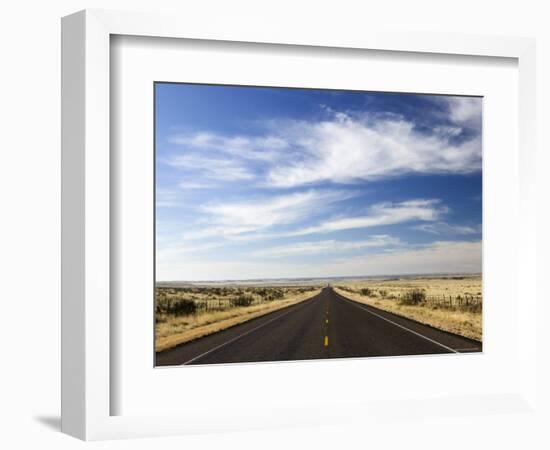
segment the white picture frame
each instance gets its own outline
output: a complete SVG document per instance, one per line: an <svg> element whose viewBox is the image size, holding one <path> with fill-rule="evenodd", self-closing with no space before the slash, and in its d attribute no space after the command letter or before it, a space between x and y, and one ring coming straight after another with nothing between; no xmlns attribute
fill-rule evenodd
<svg viewBox="0 0 550 450"><path fill-rule="evenodd" d="M511 58L517 60L519 81L518 114L519 145L518 218L517 236L510 240L516 245L517 283L521 283L525 297L518 305L518 379L514 390L488 396L472 395L465 406L463 398L435 398L442 411L460 411L464 414L498 412L503 405L520 413L534 407L536 397L535 308L535 256L536 252L534 176L535 168L535 45L533 39L427 33L423 34L356 30L336 34L280 28L257 22L236 29L226 23L196 24L191 17L175 17L170 15L88 10L65 17L62 23L62 126L62 406L62 430L66 433L87 440L154 436L228 430L242 430L291 425L325 424L330 421L372 416L390 408L382 402L332 405L329 412L312 403L299 408L277 405L278 414L271 417L267 411L237 411L231 420L210 419L190 413L112 415L112 394L117 387L111 378L112 352L111 337L117 324L111 320L110 300L114 282L111 278L111 184L117 175L110 168L110 106L112 101L110 87L110 40L112 35L171 38L249 43L297 45L303 48L364 49L381 51ZM405 408L415 411L422 407L418 400L409 402ZM254 417L246 421L238 421L239 416Z"/></svg>

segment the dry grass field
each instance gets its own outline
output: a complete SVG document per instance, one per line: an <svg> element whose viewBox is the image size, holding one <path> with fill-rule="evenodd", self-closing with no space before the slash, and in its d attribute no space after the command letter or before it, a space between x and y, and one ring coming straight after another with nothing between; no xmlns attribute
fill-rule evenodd
<svg viewBox="0 0 550 450"><path fill-rule="evenodd" d="M320 292L321 288L317 286L245 286L232 285L215 287L209 286L162 287L157 287L155 291L156 300L155 307L155 350L158 352L222 330L266 314L300 302L312 297Z"/></svg>
<svg viewBox="0 0 550 450"><path fill-rule="evenodd" d="M357 301L366 304L454 333L470 338L482 341L482 279L478 274L473 276L409 277L390 279L348 280L337 283L334 287L340 294Z"/></svg>

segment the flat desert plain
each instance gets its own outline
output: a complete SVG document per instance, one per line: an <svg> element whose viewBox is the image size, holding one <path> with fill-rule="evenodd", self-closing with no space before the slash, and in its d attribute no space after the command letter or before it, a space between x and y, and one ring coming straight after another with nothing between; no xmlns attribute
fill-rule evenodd
<svg viewBox="0 0 550 450"><path fill-rule="evenodd" d="M341 280L334 283L334 288L339 294L359 302L412 319L431 326L482 342L482 275L450 275L448 276L429 276L358 279Z"/></svg>

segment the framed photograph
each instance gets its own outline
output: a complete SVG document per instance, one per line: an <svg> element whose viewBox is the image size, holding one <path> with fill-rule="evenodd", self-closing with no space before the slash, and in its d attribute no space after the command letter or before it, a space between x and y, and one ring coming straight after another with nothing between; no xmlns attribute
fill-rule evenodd
<svg viewBox="0 0 550 450"><path fill-rule="evenodd" d="M187 18L151 14L86 11L63 18L63 255L62 426L65 433L87 440L321 424L417 414L436 402L440 414L476 415L497 413L503 406L519 414L530 409L536 395L535 330L534 212L531 177L534 171L534 44L530 39L354 30L341 34L307 33L252 24L237 30L228 25L207 29Z"/></svg>
<svg viewBox="0 0 550 450"><path fill-rule="evenodd" d="M409 355L482 352L482 97L478 97L300 88L163 83L155 83L155 241L156 245L155 290L155 364L159 366Z"/></svg>

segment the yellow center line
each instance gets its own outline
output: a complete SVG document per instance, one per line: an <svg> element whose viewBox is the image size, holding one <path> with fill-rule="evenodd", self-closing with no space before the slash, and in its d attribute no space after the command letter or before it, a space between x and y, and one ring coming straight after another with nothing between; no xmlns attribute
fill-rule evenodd
<svg viewBox="0 0 550 450"><path fill-rule="evenodd" d="M328 319L329 311L328 304L327 307L326 312L326 316L325 323L327 324L329 323ZM324 347L328 347L328 335L325 335L324 340ZM327 330L328 332L328 329Z"/></svg>

